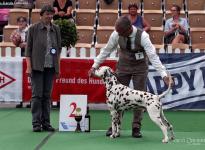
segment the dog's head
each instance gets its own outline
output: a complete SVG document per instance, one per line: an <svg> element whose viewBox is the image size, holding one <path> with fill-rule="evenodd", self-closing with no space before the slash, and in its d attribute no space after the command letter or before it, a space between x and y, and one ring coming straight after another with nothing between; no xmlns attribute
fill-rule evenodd
<svg viewBox="0 0 205 150"><path fill-rule="evenodd" d="M110 67L106 66L104 66L100 67L97 71L96 69L94 73L97 77L104 79L107 77L109 77L113 75L113 71Z"/></svg>

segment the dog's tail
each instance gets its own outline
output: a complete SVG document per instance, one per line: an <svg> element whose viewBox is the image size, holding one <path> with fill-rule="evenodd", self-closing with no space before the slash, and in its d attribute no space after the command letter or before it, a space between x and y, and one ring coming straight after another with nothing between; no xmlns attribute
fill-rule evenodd
<svg viewBox="0 0 205 150"><path fill-rule="evenodd" d="M167 94L168 94L171 88L171 83L172 79L170 78L172 78L170 74L169 77L169 84L167 90L162 93L163 94L158 95L159 99L160 99L166 95Z"/></svg>

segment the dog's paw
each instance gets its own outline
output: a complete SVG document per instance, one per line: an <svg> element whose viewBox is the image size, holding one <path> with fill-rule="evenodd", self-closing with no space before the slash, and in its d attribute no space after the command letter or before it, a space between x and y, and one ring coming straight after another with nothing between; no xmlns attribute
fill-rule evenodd
<svg viewBox="0 0 205 150"><path fill-rule="evenodd" d="M115 138L117 137L113 134L109 136L111 137L109 138Z"/></svg>
<svg viewBox="0 0 205 150"><path fill-rule="evenodd" d="M169 140L172 141L175 139L174 135L173 137L172 135Z"/></svg>
<svg viewBox="0 0 205 150"><path fill-rule="evenodd" d="M111 135L110 134L110 138L115 138L120 137L120 133L115 133Z"/></svg>
<svg viewBox="0 0 205 150"><path fill-rule="evenodd" d="M120 137L120 133L118 133L117 132L116 137Z"/></svg>
<svg viewBox="0 0 205 150"><path fill-rule="evenodd" d="M165 139L162 139L162 143L168 143L168 139L167 138L163 138Z"/></svg>

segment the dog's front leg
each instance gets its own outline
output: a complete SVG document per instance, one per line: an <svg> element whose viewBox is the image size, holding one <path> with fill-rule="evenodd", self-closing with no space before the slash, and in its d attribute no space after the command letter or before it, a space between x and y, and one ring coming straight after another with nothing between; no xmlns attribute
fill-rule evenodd
<svg viewBox="0 0 205 150"><path fill-rule="evenodd" d="M118 111L117 114L116 119L117 125L117 129L116 134L117 132L116 136L119 137L120 135L121 126L122 116L122 111Z"/></svg>
<svg viewBox="0 0 205 150"><path fill-rule="evenodd" d="M117 128L118 124L117 126L117 121L118 119L117 118L118 114L117 116L117 111L113 110L112 112L111 110L112 122L112 135L111 133L110 138L116 138L118 136L117 133Z"/></svg>

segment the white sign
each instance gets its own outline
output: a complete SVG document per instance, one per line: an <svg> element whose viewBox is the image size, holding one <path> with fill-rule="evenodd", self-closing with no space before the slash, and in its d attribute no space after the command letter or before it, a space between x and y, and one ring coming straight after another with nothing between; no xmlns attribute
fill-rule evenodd
<svg viewBox="0 0 205 150"><path fill-rule="evenodd" d="M18 102L22 101L22 63L22 58L10 58L12 57L6 58L6 57L4 58L0 58L0 101L7 102Z"/></svg>
<svg viewBox="0 0 205 150"><path fill-rule="evenodd" d="M80 126L82 131L85 131L85 116L87 108L87 95L61 95L60 100L60 110L59 127L59 131L75 131L76 129L77 123L75 119L75 117L76 113L80 113L82 115L82 119L80 122ZM79 110L79 107L81 111L79 112L75 111L78 110Z"/></svg>

